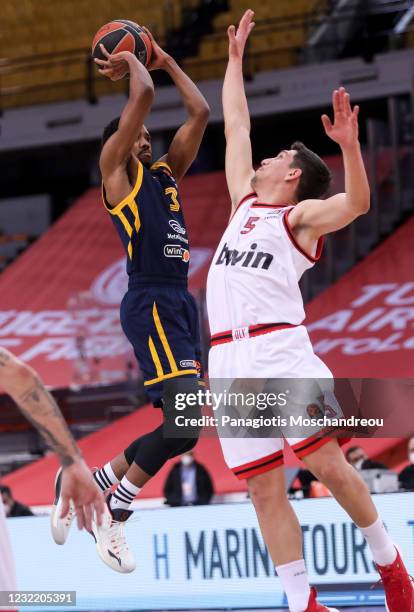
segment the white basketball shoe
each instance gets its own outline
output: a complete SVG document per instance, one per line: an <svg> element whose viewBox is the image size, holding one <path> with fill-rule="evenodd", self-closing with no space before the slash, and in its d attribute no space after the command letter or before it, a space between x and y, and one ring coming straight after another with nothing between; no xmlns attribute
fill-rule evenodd
<svg viewBox="0 0 414 612"><path fill-rule="evenodd" d="M98 525L95 515L92 522L92 529L96 544L98 554L104 563L115 571L123 573L129 573L135 570L136 564L134 557L128 546L124 532L124 523L133 513L133 511L118 509L113 510L109 508L111 493L107 498L104 513L102 517L102 524Z"/></svg>

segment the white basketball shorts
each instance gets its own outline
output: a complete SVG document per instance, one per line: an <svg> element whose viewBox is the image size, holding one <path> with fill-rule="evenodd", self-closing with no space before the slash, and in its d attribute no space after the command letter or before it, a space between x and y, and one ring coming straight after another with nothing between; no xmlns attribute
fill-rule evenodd
<svg viewBox="0 0 414 612"><path fill-rule="evenodd" d="M303 390L303 379L317 379L323 388L322 407L331 411L331 416L341 416L342 412L333 393L334 383L331 371L314 352L306 328L302 326L294 326L261 333L260 326L254 326L251 337L247 328L217 334L212 337L212 347L209 354L209 375L211 391L222 390L224 383L238 382L251 379L289 379L285 386ZM283 448L286 441L300 460L328 443L333 438L322 431L301 437L288 437L283 435L271 437L225 437L218 427L221 446L227 465L239 479L246 479L283 465ZM349 438L342 438L337 441L342 445L349 441ZM286 410L291 410L289 401Z"/></svg>

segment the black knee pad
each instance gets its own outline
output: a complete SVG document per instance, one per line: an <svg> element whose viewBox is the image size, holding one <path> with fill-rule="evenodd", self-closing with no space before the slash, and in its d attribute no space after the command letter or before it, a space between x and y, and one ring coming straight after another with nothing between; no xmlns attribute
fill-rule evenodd
<svg viewBox="0 0 414 612"><path fill-rule="evenodd" d="M135 440L124 450L124 455L128 465L131 465L135 459L142 438L139 438Z"/></svg>
<svg viewBox="0 0 414 612"><path fill-rule="evenodd" d="M195 447L201 431L200 419L202 415L201 410L203 403L203 393L196 378L176 378L164 385L164 393L162 405L164 417L164 423L154 430L133 441L124 451L126 462L130 465L134 462L143 470L150 475L154 475L168 459L188 451ZM178 426L176 422L177 415L191 421L183 426Z"/></svg>
<svg viewBox="0 0 414 612"><path fill-rule="evenodd" d="M158 428L144 435L138 440L139 444L136 447L136 453L134 457L134 462L145 472L151 476L155 475L161 468L169 458L169 449L164 440L162 426L161 424Z"/></svg>
<svg viewBox="0 0 414 612"><path fill-rule="evenodd" d="M194 437L190 438L168 438L164 436L163 425L162 425L131 443L124 453L126 460L130 466L134 461L143 471L152 476L156 474L160 468L164 465L167 460L193 449L199 439Z"/></svg>
<svg viewBox="0 0 414 612"><path fill-rule="evenodd" d="M179 438L188 440L193 439L197 440L200 434L202 427L200 422L202 415L202 407L204 404L204 390L200 387L198 379L194 378L186 378L182 377L166 381L164 385L163 405L164 419L164 434L166 438Z"/></svg>
<svg viewBox="0 0 414 612"><path fill-rule="evenodd" d="M188 452L193 449L196 445L198 441L198 437L193 437L189 438L164 438L165 444L169 451L169 459L173 458L181 454Z"/></svg>
<svg viewBox="0 0 414 612"><path fill-rule="evenodd" d="M183 445L180 450L180 453L185 453L190 451L194 449L197 444L198 440L198 438L191 438L187 440L186 441Z"/></svg>

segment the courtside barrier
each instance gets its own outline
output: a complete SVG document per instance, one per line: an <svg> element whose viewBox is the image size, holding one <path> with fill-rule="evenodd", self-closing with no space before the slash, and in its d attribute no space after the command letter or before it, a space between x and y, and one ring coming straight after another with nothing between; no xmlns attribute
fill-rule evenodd
<svg viewBox="0 0 414 612"><path fill-rule="evenodd" d="M79 532L74 525L65 546L57 547L50 538L48 517L12 519L8 521L17 564L18 588L26 590L64 590L77 592L77 610L180 609L248 607L274 607L287 605L261 537L252 504L246 503L180 508L171 508L137 511L127 525L126 531L129 543L137 559L137 570L130 575L118 574L103 565L96 554L93 540L87 533ZM383 591L370 588L378 579L364 540L349 518L332 498L293 501L303 529L306 560L312 583L317 586L323 602L340 607L358 604L383 605ZM375 501L392 536L401 548L410 572L414 571L414 493L375 495Z"/></svg>

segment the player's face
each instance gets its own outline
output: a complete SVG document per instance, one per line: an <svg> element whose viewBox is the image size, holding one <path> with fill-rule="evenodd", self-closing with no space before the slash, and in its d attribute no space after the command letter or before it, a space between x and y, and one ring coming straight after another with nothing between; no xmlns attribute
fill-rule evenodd
<svg viewBox="0 0 414 612"><path fill-rule="evenodd" d="M283 150L278 153L278 155L272 158L267 158L262 161L259 167L256 171L254 178L255 183L259 182L270 181L273 183L277 183L288 179L292 176L293 172L299 169L292 169L291 165L296 154L296 150Z"/></svg>
<svg viewBox="0 0 414 612"><path fill-rule="evenodd" d="M152 153L151 138L149 133L145 126L143 126L140 132L137 140L134 145L133 153L142 163L146 164L151 162L152 158Z"/></svg>

